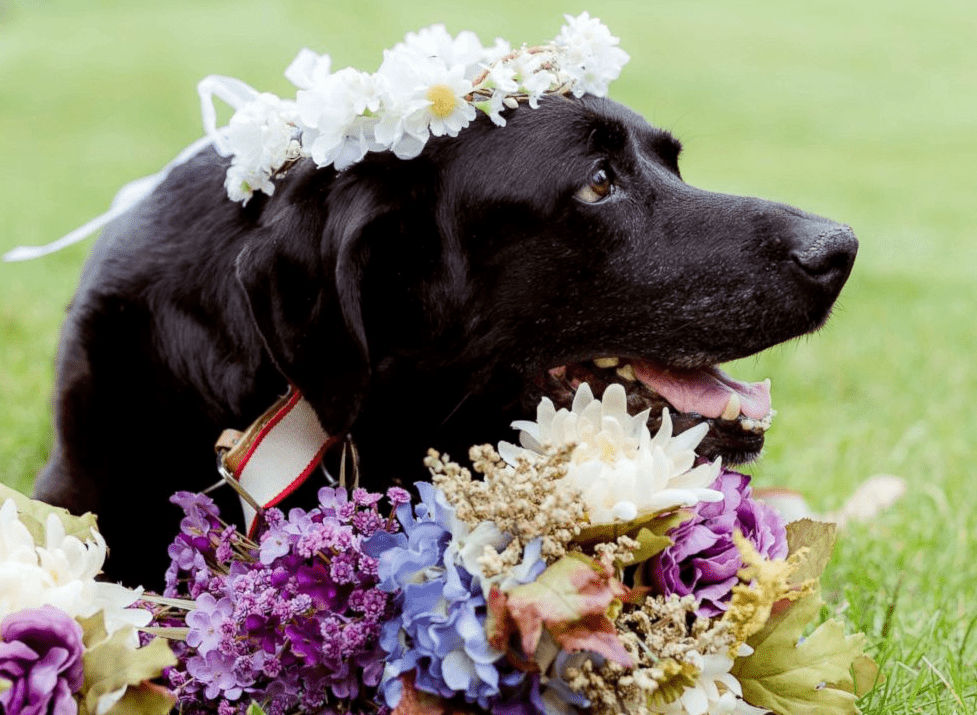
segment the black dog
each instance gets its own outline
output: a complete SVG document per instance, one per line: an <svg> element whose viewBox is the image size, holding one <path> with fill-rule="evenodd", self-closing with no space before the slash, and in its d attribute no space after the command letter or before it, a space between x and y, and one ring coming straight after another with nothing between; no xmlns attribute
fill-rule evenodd
<svg viewBox="0 0 977 715"><path fill-rule="evenodd" d="M35 492L46 501L96 513L111 549L108 576L155 586L165 569L165 547L177 531L178 513L166 500L177 489L199 490L215 482L213 443L223 428L248 425L292 383L305 394L329 434L350 434L360 450L363 485L374 488L423 476L422 455L431 446L462 457L470 444L513 438L509 422L530 415L541 393L566 404L579 380L590 379L598 396L611 378L627 381L634 407L666 404L643 376L653 372L690 385L723 378L712 367L821 327L850 272L858 244L849 228L781 204L705 192L683 183L678 168L679 142L614 101L550 96L536 110L524 106L509 112L505 129L481 118L454 139L433 139L414 161L376 153L341 173L300 162L278 181L274 196L257 195L244 207L228 200L223 185L227 162L208 149L174 171L155 193L104 232L93 250L65 325L59 355L56 446ZM757 456L764 431L737 410L723 416L686 408L679 429L707 418L712 426L703 451L737 463Z"/></svg>

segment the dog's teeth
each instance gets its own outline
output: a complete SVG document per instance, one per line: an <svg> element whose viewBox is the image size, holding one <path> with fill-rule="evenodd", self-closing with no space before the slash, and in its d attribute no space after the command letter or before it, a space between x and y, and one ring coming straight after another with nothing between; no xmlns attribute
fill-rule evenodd
<svg viewBox="0 0 977 715"><path fill-rule="evenodd" d="M777 412L771 410L771 412L763 418L758 420L746 418L740 420L740 426L744 431L751 432L758 434L764 434L771 426L773 418Z"/></svg>
<svg viewBox="0 0 977 715"><path fill-rule="evenodd" d="M593 361L596 367L605 369L608 368L617 367L620 363L620 359L617 357L604 357L600 358L595 358Z"/></svg>
<svg viewBox="0 0 977 715"><path fill-rule="evenodd" d="M636 381L636 375L633 366L629 363L617 368L616 373L620 378L630 382Z"/></svg>
<svg viewBox="0 0 977 715"><path fill-rule="evenodd" d="M741 410L741 399L737 393L732 393L726 406L721 416L722 419L727 420L734 420L739 417Z"/></svg>

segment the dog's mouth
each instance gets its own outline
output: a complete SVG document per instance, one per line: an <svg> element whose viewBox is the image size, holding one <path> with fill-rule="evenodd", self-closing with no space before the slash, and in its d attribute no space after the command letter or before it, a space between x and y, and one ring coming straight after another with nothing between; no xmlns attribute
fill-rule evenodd
<svg viewBox="0 0 977 715"><path fill-rule="evenodd" d="M596 396L600 396L610 383L621 383L627 391L629 412L636 414L650 407L648 426L653 435L660 428L663 408L669 409L676 434L704 421L710 430L696 451L710 460L721 456L725 464L741 464L755 460L762 450L765 434L775 414L771 407L770 382L748 383L737 381L715 366L693 369L674 368L650 361L615 357L603 357L582 363L573 363L553 368L538 376L527 397L527 408L534 410L541 397L548 396L558 408L570 409L577 386L587 381Z"/></svg>

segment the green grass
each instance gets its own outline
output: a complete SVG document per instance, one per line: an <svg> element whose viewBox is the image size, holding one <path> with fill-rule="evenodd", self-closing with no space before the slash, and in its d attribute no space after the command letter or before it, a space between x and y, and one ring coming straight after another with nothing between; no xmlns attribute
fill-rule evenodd
<svg viewBox="0 0 977 715"><path fill-rule="evenodd" d="M605 1L589 8L607 22L634 58L611 93L684 139L684 178L705 188L779 199L851 224L862 240L859 260L833 319L820 333L732 366L742 378L772 377L778 414L765 457L753 470L758 483L800 489L817 510L835 509L868 475L891 472L908 480L909 495L879 519L844 532L825 581L830 611L867 633L872 653L882 664L889 681L861 703L865 713L977 713L977 607L974 600L977 490L972 487L977 460L975 288L977 249L974 192L977 182L977 6L968 0L781 3L713 0ZM368 70L405 31L436 21L517 42L545 39L558 31L562 13L586 9L582 3L379 1L172 0L162 3L113 0L0 3L0 249L54 239L103 210L120 184L155 170L201 133L194 84L206 73L235 75L262 89L285 92L282 70L302 45L331 52L336 67L352 64ZM33 263L0 266L0 480L25 490L43 461L51 439L49 400L57 329L90 242Z"/></svg>

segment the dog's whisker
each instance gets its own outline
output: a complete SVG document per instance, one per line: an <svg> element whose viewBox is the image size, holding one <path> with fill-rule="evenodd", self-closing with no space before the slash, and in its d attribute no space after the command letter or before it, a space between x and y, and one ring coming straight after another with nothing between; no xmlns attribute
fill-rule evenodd
<svg viewBox="0 0 977 715"><path fill-rule="evenodd" d="M455 406L445 417L439 425L439 428L444 427L447 422L454 416L469 398L473 393L470 391L464 395Z"/></svg>

